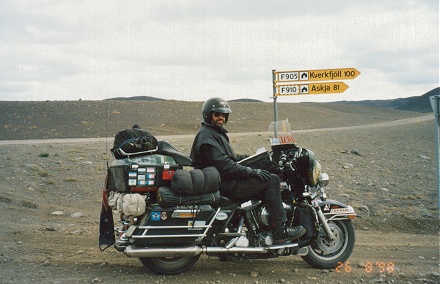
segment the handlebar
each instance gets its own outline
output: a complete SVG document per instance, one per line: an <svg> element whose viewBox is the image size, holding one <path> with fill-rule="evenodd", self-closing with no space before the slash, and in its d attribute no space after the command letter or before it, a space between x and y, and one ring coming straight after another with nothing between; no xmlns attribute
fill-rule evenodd
<svg viewBox="0 0 440 284"><path fill-rule="evenodd" d="M286 165L291 165L297 162L298 158L300 158L302 155L302 148L300 147L293 153L293 151L289 151L289 153L287 154L285 153L281 154L280 158L278 163L280 167L282 167Z"/></svg>

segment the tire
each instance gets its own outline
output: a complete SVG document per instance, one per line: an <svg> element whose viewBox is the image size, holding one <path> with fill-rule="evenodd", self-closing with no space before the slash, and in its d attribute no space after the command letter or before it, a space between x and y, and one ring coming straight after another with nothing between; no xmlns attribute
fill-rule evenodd
<svg viewBox="0 0 440 284"><path fill-rule="evenodd" d="M152 258L139 258L142 264L154 273L164 275L174 275L179 274L188 270L197 262L201 255L189 257L174 257Z"/></svg>
<svg viewBox="0 0 440 284"><path fill-rule="evenodd" d="M350 256L353 250L355 243L355 232L353 224L350 220L337 220L333 221L329 221L328 225L335 236L335 240L328 240L324 234L324 232L320 233L320 234L314 243L308 246L309 251L307 255L302 257L308 264L315 268L326 269L331 269L345 262Z"/></svg>

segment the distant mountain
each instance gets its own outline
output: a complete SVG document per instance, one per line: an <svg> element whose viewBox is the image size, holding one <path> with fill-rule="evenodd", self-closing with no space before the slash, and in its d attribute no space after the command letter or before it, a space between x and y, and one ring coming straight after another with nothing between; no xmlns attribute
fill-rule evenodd
<svg viewBox="0 0 440 284"><path fill-rule="evenodd" d="M332 104L344 104L366 106L370 106L382 108L396 109L401 110L419 112L423 113L427 113L432 112L432 109L429 98L434 95L440 95L440 86L420 96L417 96L405 98L401 98L388 100L374 100L352 101L340 101L329 103ZM163 101L164 99L148 96L136 96L134 97L118 97L107 99L110 100L135 100L158 101ZM229 100L229 102L243 102L247 103L262 102L262 101L254 99L244 98L239 99Z"/></svg>
<svg viewBox="0 0 440 284"><path fill-rule="evenodd" d="M253 99L242 98L240 99L228 100L228 102L262 102L264 101Z"/></svg>
<svg viewBox="0 0 440 284"><path fill-rule="evenodd" d="M148 96L135 96L133 97L118 97L107 99L108 100L138 100L157 101L161 101L166 99L164 99ZM229 102L262 102L261 100L243 98L239 99L229 100Z"/></svg>
<svg viewBox="0 0 440 284"><path fill-rule="evenodd" d="M375 100L353 101L345 101L333 102L340 104L347 104L367 106L371 106L375 107L397 109L402 110L419 112L424 113L428 113L433 111L430 102L430 97L436 95L440 95L440 87L437 87L421 96L417 96L405 98L401 98L388 100Z"/></svg>
<svg viewBox="0 0 440 284"><path fill-rule="evenodd" d="M118 97L107 99L108 100L139 100L156 101L160 101L165 99L163 99L147 96L135 96L133 97Z"/></svg>

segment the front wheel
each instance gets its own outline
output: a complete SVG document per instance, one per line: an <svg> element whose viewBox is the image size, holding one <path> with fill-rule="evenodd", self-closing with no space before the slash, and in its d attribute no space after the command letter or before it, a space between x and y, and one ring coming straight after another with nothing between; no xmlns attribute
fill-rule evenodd
<svg viewBox="0 0 440 284"><path fill-rule="evenodd" d="M334 268L339 264L345 262L350 256L353 250L355 243L355 233L353 223L349 220L335 220L328 223L329 226L334 235L334 239L329 239L322 231L314 243L308 246L309 251L307 255L302 257L308 264L315 268L328 269Z"/></svg>
<svg viewBox="0 0 440 284"><path fill-rule="evenodd" d="M139 258L139 259L143 265L153 272L157 274L168 275L174 275L179 274L190 269L199 259L200 255L189 257L174 257L152 258Z"/></svg>

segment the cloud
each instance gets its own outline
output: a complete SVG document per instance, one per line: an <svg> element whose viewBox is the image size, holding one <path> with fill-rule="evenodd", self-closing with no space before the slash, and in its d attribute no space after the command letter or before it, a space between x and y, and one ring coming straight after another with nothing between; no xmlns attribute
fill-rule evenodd
<svg viewBox="0 0 440 284"><path fill-rule="evenodd" d="M298 70L355 67L362 73L357 79L347 82L350 87L344 94L329 96L285 97L284 101L358 99L374 94L383 98L402 96L420 95L438 85L438 1L385 1L374 0L365 2L339 1L278 1L274 3L267 1L140 1L41 1L2 1L0 7L0 100L28 100L103 99L116 96L137 96L146 95L172 99L202 100L215 95L230 99L246 97L268 101L272 95L271 70Z"/></svg>

